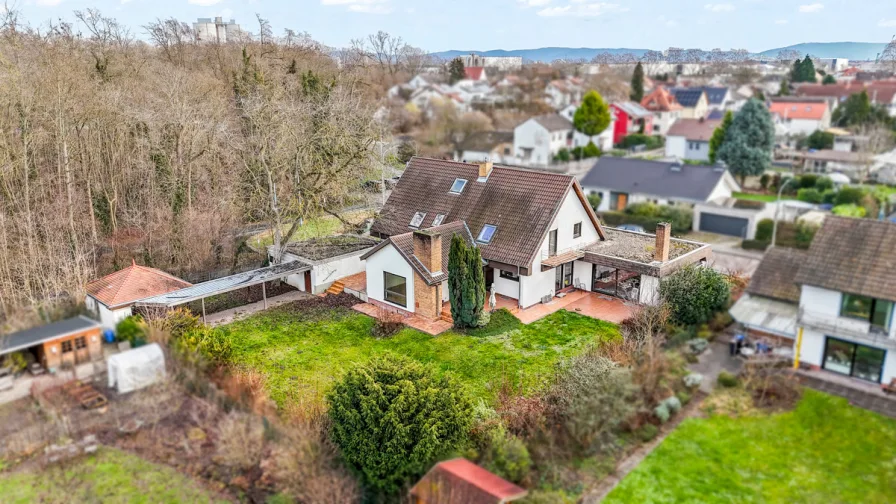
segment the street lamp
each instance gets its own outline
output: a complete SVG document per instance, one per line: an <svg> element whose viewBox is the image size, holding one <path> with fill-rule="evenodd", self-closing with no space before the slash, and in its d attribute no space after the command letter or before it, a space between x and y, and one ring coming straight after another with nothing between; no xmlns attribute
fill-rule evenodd
<svg viewBox="0 0 896 504"><path fill-rule="evenodd" d="M778 191L776 203L776 207L774 217L773 228L773 232L771 244L771 247L774 248L776 241L776 234L778 222L778 217L780 210L780 202L782 194L784 189L787 185L795 180L795 179L791 177L786 179L781 185Z"/></svg>

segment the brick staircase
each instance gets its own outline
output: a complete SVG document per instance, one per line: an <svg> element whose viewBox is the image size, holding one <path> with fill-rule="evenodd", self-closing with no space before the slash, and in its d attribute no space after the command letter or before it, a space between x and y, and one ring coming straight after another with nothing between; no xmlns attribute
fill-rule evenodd
<svg viewBox="0 0 896 504"><path fill-rule="evenodd" d="M326 294L335 295L341 294L344 290L345 284L341 281L336 281L326 290Z"/></svg>
<svg viewBox="0 0 896 504"><path fill-rule="evenodd" d="M444 308L440 315L440 320L453 324L453 319L450 312L450 309L445 310Z"/></svg>

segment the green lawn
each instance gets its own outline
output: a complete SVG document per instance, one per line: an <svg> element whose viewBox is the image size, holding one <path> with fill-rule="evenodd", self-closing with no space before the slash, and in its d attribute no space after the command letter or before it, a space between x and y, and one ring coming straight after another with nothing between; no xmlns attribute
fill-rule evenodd
<svg viewBox="0 0 896 504"><path fill-rule="evenodd" d="M195 482L178 473L175 469L151 463L136 456L111 448L102 448L96 455L83 458L62 468L56 467L40 472L31 472L0 474L0 502L11 504L50 503L84 503L91 502L114 503L172 503L227 502L215 499Z"/></svg>
<svg viewBox="0 0 896 504"><path fill-rule="evenodd" d="M769 202L773 202L777 201L777 194L759 194L740 192L734 192L732 195L733 198L738 199L756 201ZM783 200L797 200L794 196L782 195L781 198Z"/></svg>
<svg viewBox="0 0 896 504"><path fill-rule="evenodd" d="M616 325L562 310L526 327L506 311L495 312L489 325L470 334L448 332L434 337L407 327L391 338L377 339L370 335L374 321L369 317L344 308L304 312L286 307L265 312L220 328L222 335L233 343L233 364L248 366L264 373L270 396L279 404L306 404L320 399L334 381L339 379L350 368L384 352L390 351L432 364L442 371L452 371L465 383L473 396L491 401L505 378L526 393L544 386L552 376L555 363L562 357L578 353L587 347L618 336Z"/></svg>
<svg viewBox="0 0 896 504"><path fill-rule="evenodd" d="M291 241L300 241L315 238L335 235L345 231L344 226L337 218L330 215L324 215L314 218L306 219L303 225L298 228ZM273 235L270 230L266 230L250 238L249 243L253 246L260 248L268 246L273 243ZM371 212L366 210L362 210L345 213L342 217L350 222L360 221L367 217L371 216ZM289 231L291 224L287 224L282 227L283 235Z"/></svg>
<svg viewBox="0 0 896 504"><path fill-rule="evenodd" d="M794 411L775 415L734 418L719 415L708 419L687 419L608 496L604 503L671 503L688 502L713 503L896 503L896 421L849 405L844 399L808 390Z"/></svg>

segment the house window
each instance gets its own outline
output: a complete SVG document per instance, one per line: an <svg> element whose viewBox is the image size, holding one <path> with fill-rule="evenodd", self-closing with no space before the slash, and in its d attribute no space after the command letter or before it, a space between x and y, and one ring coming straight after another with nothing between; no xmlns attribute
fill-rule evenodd
<svg viewBox="0 0 896 504"><path fill-rule="evenodd" d="M403 307L407 307L407 282L405 277L399 276L388 272L384 272L384 299L389 302Z"/></svg>
<svg viewBox="0 0 896 504"><path fill-rule="evenodd" d="M416 212L413 217L410 223L410 227L419 228L421 225L426 215L426 212Z"/></svg>
<svg viewBox="0 0 896 504"><path fill-rule="evenodd" d="M507 279L513 281L519 281L519 276L516 274L512 272L503 270L499 270L500 272L499 276L502 278Z"/></svg>
<svg viewBox="0 0 896 504"><path fill-rule="evenodd" d="M582 229L582 224L583 223L579 222L573 225L573 238L577 238L581 237Z"/></svg>
<svg viewBox="0 0 896 504"><path fill-rule="evenodd" d="M68 353L73 351L72 341L68 340L66 341L61 342L61 349L62 353Z"/></svg>
<svg viewBox="0 0 896 504"><path fill-rule="evenodd" d="M841 306L841 316L865 321L870 323L873 327L877 327L888 331L893 309L893 302L876 299L870 297L850 294L843 294Z"/></svg>
<svg viewBox="0 0 896 504"><path fill-rule="evenodd" d="M887 351L831 337L826 337L823 364L824 369L830 371L877 383L881 381L882 370Z"/></svg>
<svg viewBox="0 0 896 504"><path fill-rule="evenodd" d="M460 194L463 190L468 180L457 178L452 185L450 192L456 194Z"/></svg>
<svg viewBox="0 0 896 504"><path fill-rule="evenodd" d="M484 225L477 238L477 241L483 243L490 243L496 230L496 226L487 224Z"/></svg>
<svg viewBox="0 0 896 504"><path fill-rule="evenodd" d="M87 347L86 338L87 337L82 336L75 339L75 348L79 350L83 349Z"/></svg>
<svg viewBox="0 0 896 504"><path fill-rule="evenodd" d="M434 219L432 225L433 226L438 226L442 224L445 218L445 214L438 214Z"/></svg>

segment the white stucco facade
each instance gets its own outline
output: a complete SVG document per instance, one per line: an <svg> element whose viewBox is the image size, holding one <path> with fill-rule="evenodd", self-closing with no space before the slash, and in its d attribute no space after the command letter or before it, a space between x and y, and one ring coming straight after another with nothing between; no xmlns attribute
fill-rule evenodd
<svg viewBox="0 0 896 504"><path fill-rule="evenodd" d="M114 330L119 322L132 314L132 306L111 309L101 302L88 294L85 300L85 304L88 310L95 314L99 319L103 329L109 329Z"/></svg>
<svg viewBox="0 0 896 504"><path fill-rule="evenodd" d="M665 150L666 157L687 160L709 162L709 142L690 140L683 136L668 136L666 141Z"/></svg>
<svg viewBox="0 0 896 504"><path fill-rule="evenodd" d="M562 149L570 147L569 137L573 134L571 129L555 131L550 131L534 119L530 119L514 128L514 145L513 152L515 157L519 159L521 163L529 165L546 165L550 163L554 155Z"/></svg>
<svg viewBox="0 0 896 504"><path fill-rule="evenodd" d="M411 313L415 311L414 289L415 275L413 269L395 247L390 243L366 258L366 276L368 300L373 300ZM384 272L406 278L406 292L407 302L405 307L385 300L384 291Z"/></svg>

